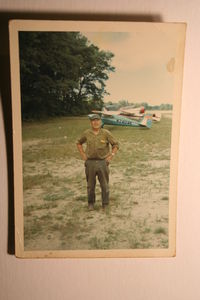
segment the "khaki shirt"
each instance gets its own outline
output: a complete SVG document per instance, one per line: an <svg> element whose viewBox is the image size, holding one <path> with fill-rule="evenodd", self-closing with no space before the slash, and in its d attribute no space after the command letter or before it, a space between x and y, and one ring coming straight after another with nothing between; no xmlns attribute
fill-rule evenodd
<svg viewBox="0 0 200 300"><path fill-rule="evenodd" d="M109 146L111 143L112 148L116 147L119 148L118 142L117 142L109 131L104 129L100 129L99 134L95 135L92 129L87 129L83 134L77 142L77 144L82 144L86 143L86 152L85 150L88 159L104 159L110 154L110 150Z"/></svg>

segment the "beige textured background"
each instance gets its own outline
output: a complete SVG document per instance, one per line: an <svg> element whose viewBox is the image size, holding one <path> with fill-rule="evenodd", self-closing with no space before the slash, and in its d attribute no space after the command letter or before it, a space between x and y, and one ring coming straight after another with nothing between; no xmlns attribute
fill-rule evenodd
<svg viewBox="0 0 200 300"><path fill-rule="evenodd" d="M199 172L200 168L200 94L199 90L200 70L200 36L199 32L200 20L200 0L194 0L137 0L98 0L94 1L90 0L50 0L28 0L0 0L0 26L1 40L0 44L1 64L1 86L4 110L0 105L0 244L0 300L11 300L15 299L26 300L89 299L95 300L103 299L170 300L200 300L200 286L199 282L200 268L200 176ZM23 260L17 259L12 255L8 254L8 243L10 252L12 252L12 226L9 227L10 234L8 239L8 224L12 224L12 176L11 168L7 169L7 152L8 154L8 161L12 160L10 147L11 133L9 125L10 119L10 107L8 77L5 70L7 53L7 49L4 26L7 17L25 18L38 18L38 13L40 18L46 18L50 17L66 19L71 16L84 19L94 18L107 20L111 19L136 20L140 19L144 21L152 18L156 21L173 22L188 22L186 45L181 126L179 165L178 196L177 241L177 258L161 259L50 259ZM5 132L7 136L7 150L6 145ZM10 212L8 219L8 207Z"/></svg>

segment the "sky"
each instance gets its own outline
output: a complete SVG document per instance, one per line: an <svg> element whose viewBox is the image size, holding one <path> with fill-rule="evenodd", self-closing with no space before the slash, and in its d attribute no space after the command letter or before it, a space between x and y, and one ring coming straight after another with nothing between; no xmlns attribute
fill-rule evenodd
<svg viewBox="0 0 200 300"><path fill-rule="evenodd" d="M120 100L127 100L130 102L137 103L146 102L152 105L159 105L163 103L173 103L174 93L174 71L177 42L177 34L173 32L173 27L168 30L161 30L156 27L150 30L138 30L130 32L82 32L82 34L86 36L90 42L99 47L100 50L104 50L111 51L114 55L112 63L116 71L109 74L109 78L106 82L106 90L110 95L104 98L105 102L111 101L116 103Z"/></svg>

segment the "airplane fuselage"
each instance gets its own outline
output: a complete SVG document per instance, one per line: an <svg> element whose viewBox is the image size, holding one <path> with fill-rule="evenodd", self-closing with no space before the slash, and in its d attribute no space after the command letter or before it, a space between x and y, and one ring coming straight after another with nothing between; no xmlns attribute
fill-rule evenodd
<svg viewBox="0 0 200 300"><path fill-rule="evenodd" d="M151 120L147 120L147 124L142 123L132 119L118 115L117 117L116 115L110 116L102 115L101 119L102 121L102 128L105 125L114 125L121 126L138 127L146 127L150 128L151 126Z"/></svg>

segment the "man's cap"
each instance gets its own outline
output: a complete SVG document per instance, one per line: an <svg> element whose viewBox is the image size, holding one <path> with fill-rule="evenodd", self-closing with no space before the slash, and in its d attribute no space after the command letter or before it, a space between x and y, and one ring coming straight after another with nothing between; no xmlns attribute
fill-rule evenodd
<svg viewBox="0 0 200 300"><path fill-rule="evenodd" d="M97 114L91 114L89 115L88 115L90 120L95 120L96 119L100 120L101 119L99 115Z"/></svg>

